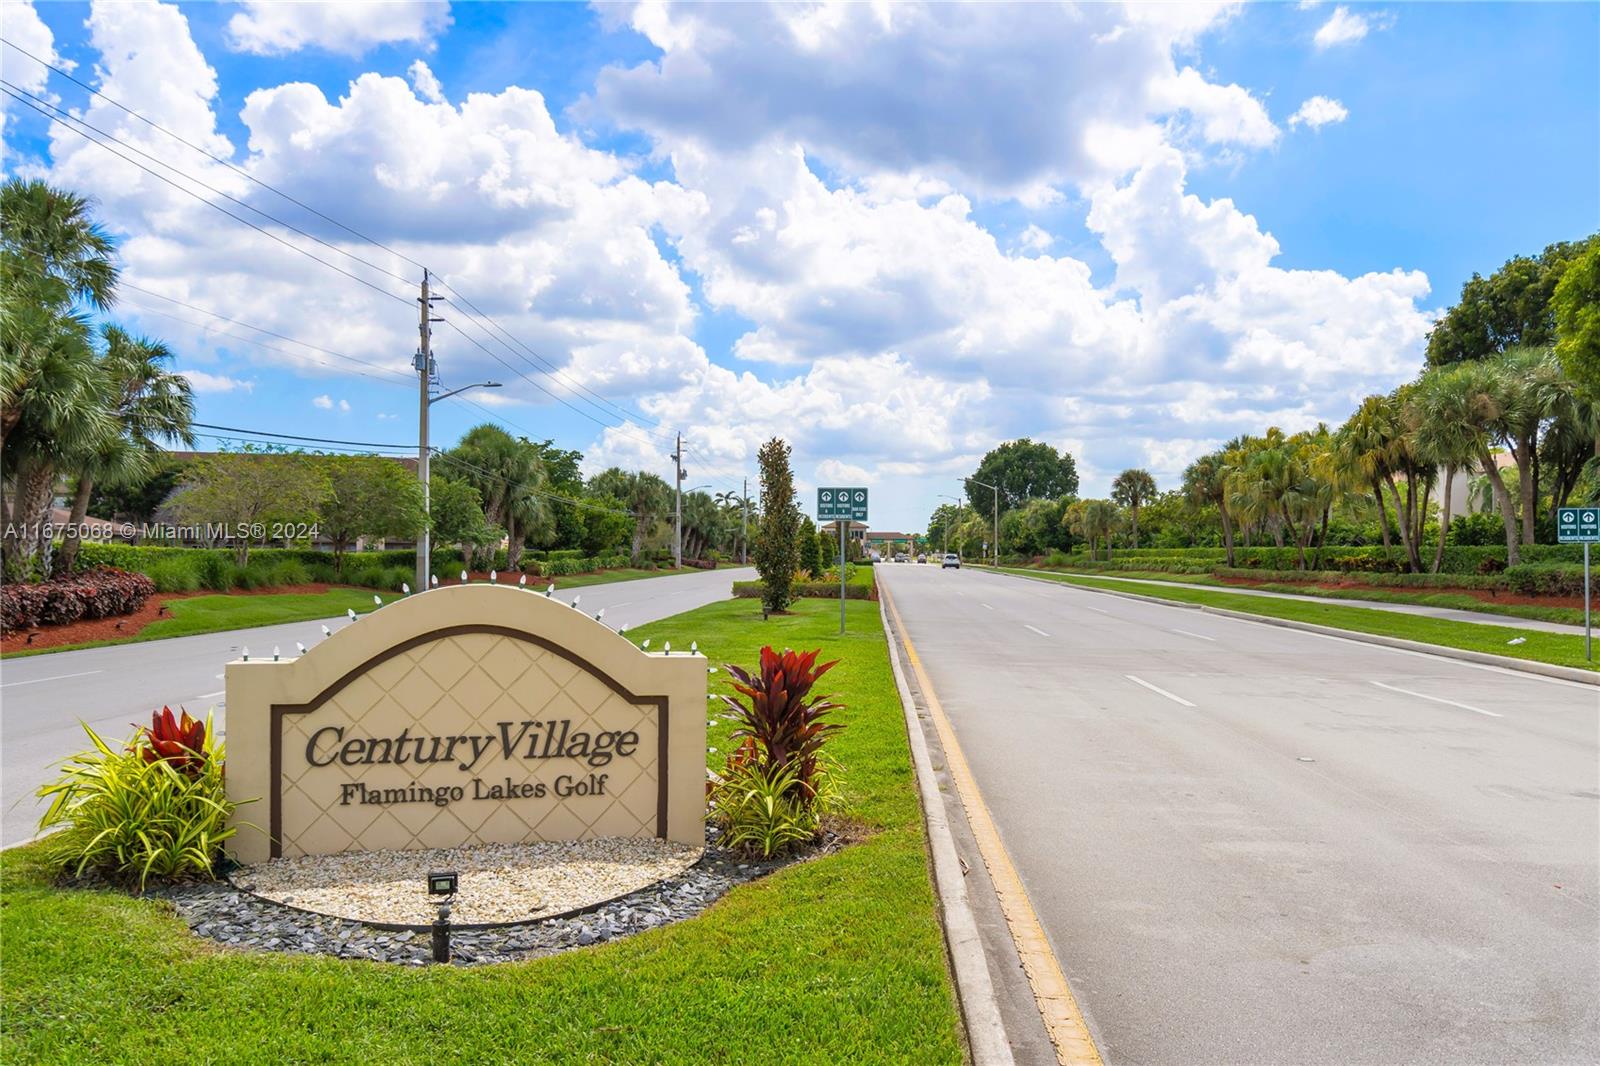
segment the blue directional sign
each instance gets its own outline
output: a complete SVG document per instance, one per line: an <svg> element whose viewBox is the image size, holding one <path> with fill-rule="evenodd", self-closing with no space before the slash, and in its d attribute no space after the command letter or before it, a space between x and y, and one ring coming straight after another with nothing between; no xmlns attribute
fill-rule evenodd
<svg viewBox="0 0 1600 1066"><path fill-rule="evenodd" d="M1557 514L1557 531L1558 541L1563 543L1576 542L1600 542L1600 507L1569 507L1559 507Z"/></svg>

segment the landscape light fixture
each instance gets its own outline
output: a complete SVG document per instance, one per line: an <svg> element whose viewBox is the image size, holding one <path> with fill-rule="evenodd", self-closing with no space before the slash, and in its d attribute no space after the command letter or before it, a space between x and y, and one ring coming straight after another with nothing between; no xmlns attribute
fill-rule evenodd
<svg viewBox="0 0 1600 1066"><path fill-rule="evenodd" d="M278 646L274 646L273 651L273 661L280 661L280 651Z"/></svg>
<svg viewBox="0 0 1600 1066"><path fill-rule="evenodd" d="M332 635L331 629L325 624L321 625L321 630L325 638Z"/></svg>
<svg viewBox="0 0 1600 1066"><path fill-rule="evenodd" d="M382 600L380 595L374 593L373 600L375 607L380 607L383 605Z"/></svg>
<svg viewBox="0 0 1600 1066"><path fill-rule="evenodd" d="M527 584L527 576L528 575L524 574L520 576L518 583L519 587L525 588Z"/></svg>
<svg viewBox="0 0 1600 1066"><path fill-rule="evenodd" d="M467 569L460 572L460 583L464 585L464 584L468 583L469 575Z"/></svg>
<svg viewBox="0 0 1600 1066"><path fill-rule="evenodd" d="M403 582L401 587L403 595L409 596L412 591L408 582Z"/></svg>
<svg viewBox="0 0 1600 1066"><path fill-rule="evenodd" d="M242 661L248 662L250 655L248 647L241 647L241 655Z"/></svg>
<svg viewBox="0 0 1600 1066"><path fill-rule="evenodd" d="M357 615L353 608L347 608L347 612L348 620L352 622L356 621Z"/></svg>
<svg viewBox="0 0 1600 1066"><path fill-rule="evenodd" d="M448 963L451 957L450 942L450 903L458 889L458 876L456 871L430 871L426 877L429 896L445 896L439 905L437 917L432 927L432 956L435 963Z"/></svg>
<svg viewBox="0 0 1600 1066"><path fill-rule="evenodd" d="M429 895L454 895L458 889L458 873L452 869L444 871L430 871L427 876L428 890Z"/></svg>
<svg viewBox="0 0 1600 1066"><path fill-rule="evenodd" d="M497 570L491 569L489 576L490 583L493 584L497 583Z"/></svg>
<svg viewBox="0 0 1600 1066"><path fill-rule="evenodd" d="M436 588L439 584L437 575L430 575L430 586Z"/></svg>
<svg viewBox="0 0 1600 1066"><path fill-rule="evenodd" d="M306 647L302 642L296 641L296 646L298 655L303 656L305 655L307 651Z"/></svg>

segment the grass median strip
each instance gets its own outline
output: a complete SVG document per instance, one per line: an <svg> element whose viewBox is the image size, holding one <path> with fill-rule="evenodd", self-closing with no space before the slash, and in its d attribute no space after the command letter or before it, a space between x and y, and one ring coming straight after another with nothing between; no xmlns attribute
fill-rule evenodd
<svg viewBox="0 0 1600 1066"><path fill-rule="evenodd" d="M6 851L0 867L0 928L6 947L0 1062L141 1062L182 1056L200 1061L561 1062L790 1062L959 1063L959 1024L946 971L901 708L875 603L849 602L849 633L839 637L837 604L801 600L790 614L762 622L756 605L744 600L714 604L628 633L685 651L693 640L718 668L713 691L730 691L722 662L752 664L761 645L823 649L823 658L843 657L825 685L848 706L830 750L841 760L851 812L876 830L861 843L735 889L701 917L616 942L523 963L474 968L397 966L223 950L190 934L161 904L120 893L54 887L40 868L36 845ZM730 727L709 704L711 764L722 765Z"/></svg>
<svg viewBox="0 0 1600 1066"><path fill-rule="evenodd" d="M1102 579L1020 568L1002 568L1003 572L1087 588L1104 589L1152 599L1207 606L1462 649L1596 671L1597 665L1584 659L1584 637L1470 622L1460 622L1378 610L1240 594L1200 587L1174 587Z"/></svg>

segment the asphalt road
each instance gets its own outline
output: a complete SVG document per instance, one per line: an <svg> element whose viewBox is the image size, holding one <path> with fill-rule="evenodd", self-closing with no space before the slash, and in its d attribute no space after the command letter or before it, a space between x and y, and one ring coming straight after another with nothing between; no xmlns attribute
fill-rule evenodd
<svg viewBox="0 0 1600 1066"><path fill-rule="evenodd" d="M148 723L151 711L165 704L199 713L215 705L222 722L223 665L246 646L255 655L269 655L275 645L291 656L297 640L309 646L322 639L321 625L336 628L350 623L343 617L0 661L0 845L12 845L33 838L43 806L33 794L52 775L50 765L88 746L80 721L111 737L125 737L133 723ZM569 603L576 594L586 614L604 609L608 626L636 626L729 597L733 581L755 578L754 569L734 568L590 586L556 595Z"/></svg>
<svg viewBox="0 0 1600 1066"><path fill-rule="evenodd" d="M1541 1063L1600 1062L1600 694L1595 688L990 573L899 564L880 568L1079 1002L1109 1063Z"/></svg>

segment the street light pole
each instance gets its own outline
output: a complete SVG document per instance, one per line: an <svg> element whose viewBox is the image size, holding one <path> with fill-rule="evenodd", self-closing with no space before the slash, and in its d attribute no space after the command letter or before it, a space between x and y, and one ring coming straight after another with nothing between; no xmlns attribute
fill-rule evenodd
<svg viewBox="0 0 1600 1066"><path fill-rule="evenodd" d="M994 493L994 566L998 571L999 565L999 519L1000 515L998 501L998 485L985 483L970 477L965 479L981 487L986 487L992 489Z"/></svg>
<svg viewBox="0 0 1600 1066"><path fill-rule="evenodd" d="M945 494L938 494L938 498L950 500L957 503L958 507L958 516L961 509L965 506L964 501L956 497ZM947 522L943 530L943 545L942 552L948 555L948 543L949 525Z"/></svg>

